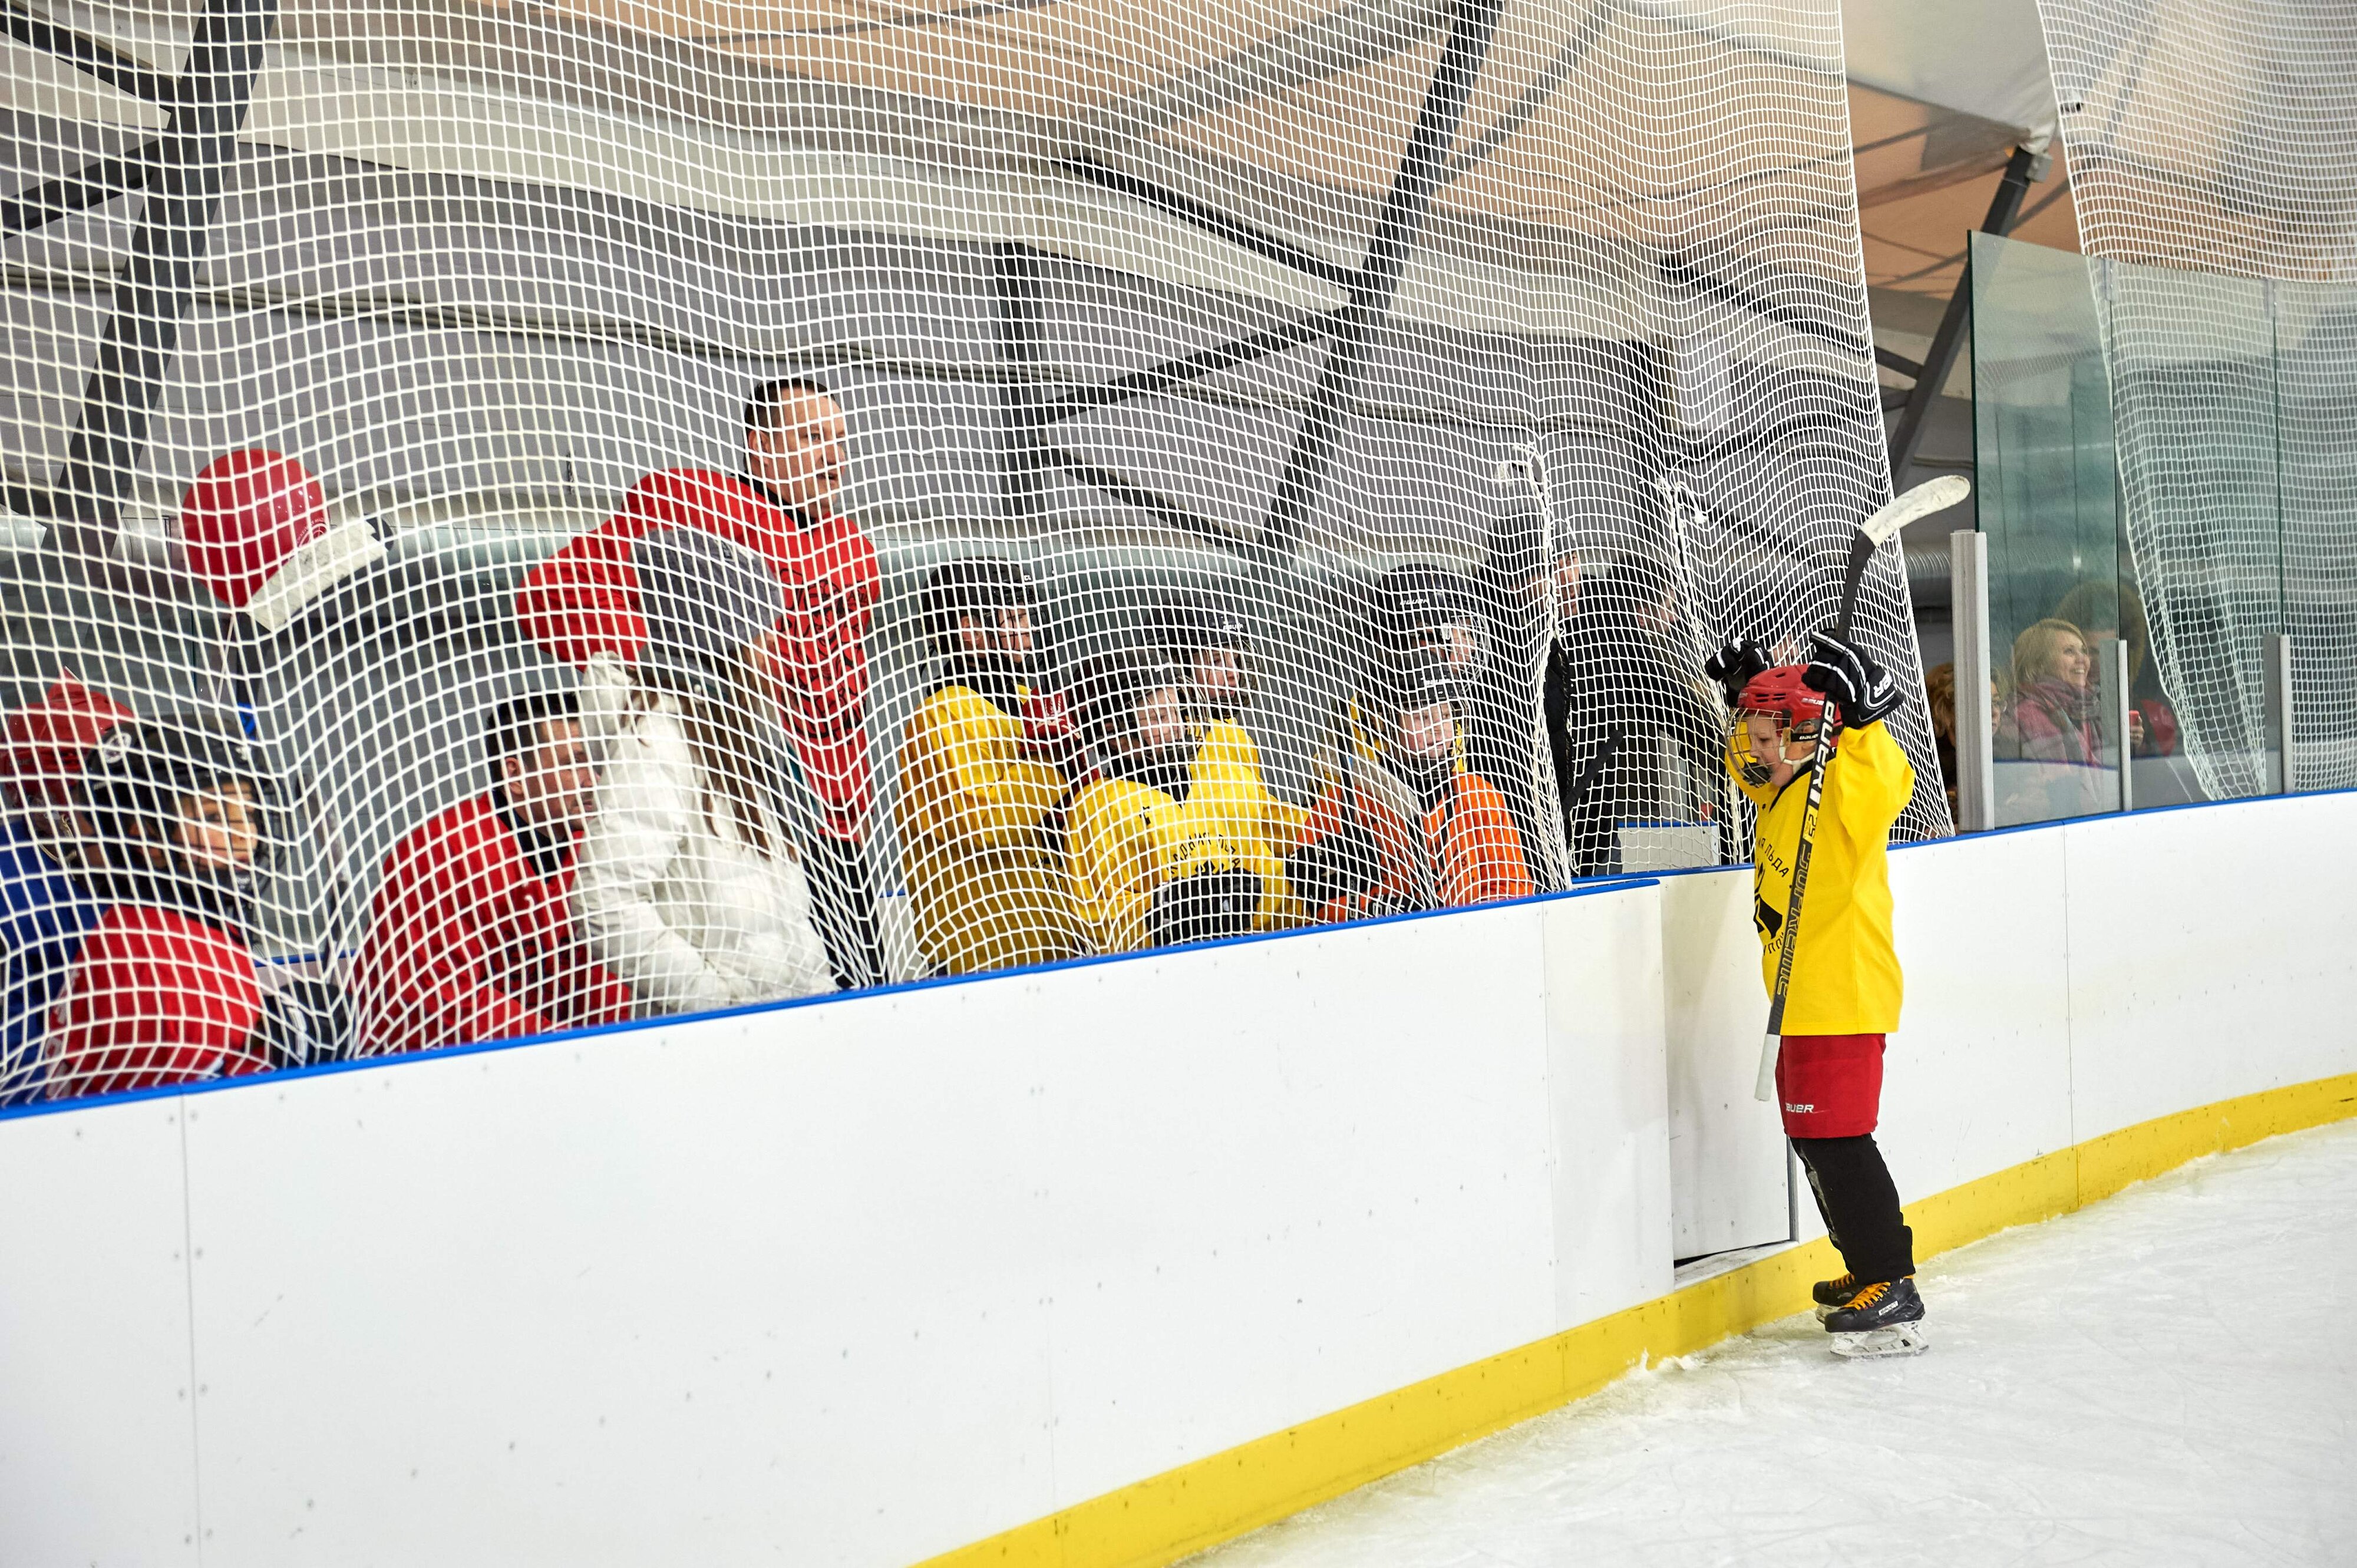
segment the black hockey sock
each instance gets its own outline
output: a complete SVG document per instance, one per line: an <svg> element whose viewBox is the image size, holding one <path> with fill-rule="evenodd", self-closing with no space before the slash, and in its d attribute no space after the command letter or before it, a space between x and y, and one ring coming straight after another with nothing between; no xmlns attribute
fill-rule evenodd
<svg viewBox="0 0 2357 1568"><path fill-rule="evenodd" d="M816 835L803 862L814 919L837 982L846 987L878 983L886 978L875 924L874 907L859 844L822 832Z"/></svg>
<svg viewBox="0 0 2357 1568"><path fill-rule="evenodd" d="M1807 1172L1827 1229L1849 1272L1862 1283L1901 1279L1914 1273L1911 1230L1905 1224L1895 1186L1872 1135L1832 1139L1792 1139L1792 1144Z"/></svg>

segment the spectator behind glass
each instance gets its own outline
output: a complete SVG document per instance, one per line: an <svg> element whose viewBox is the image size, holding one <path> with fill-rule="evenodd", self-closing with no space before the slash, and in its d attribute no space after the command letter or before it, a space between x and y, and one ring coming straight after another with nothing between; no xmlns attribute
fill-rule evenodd
<svg viewBox="0 0 2357 1568"><path fill-rule="evenodd" d="M553 657L579 670L602 652L627 668L639 659L648 632L638 608L631 542L658 529L695 528L748 550L763 561L785 595L773 663L784 730L819 804L821 820L804 853L819 924L837 980L856 985L882 978L866 853L876 791L864 722L869 681L865 643L881 585L876 553L856 520L837 510L845 467L844 411L823 385L785 378L756 385L744 405L742 475L684 467L648 476L632 488L616 516L531 571L517 593L516 612L528 635Z"/></svg>
<svg viewBox="0 0 2357 1568"><path fill-rule="evenodd" d="M586 939L602 961L627 983L647 1015L704 1011L833 991L838 983L813 918L810 887L778 793L786 761L770 736L785 676L779 628L785 596L759 557L706 532L686 528L651 532L633 542L631 560L646 635L635 671L605 658L592 660L584 700L619 721L583 842L573 898Z"/></svg>
<svg viewBox="0 0 2357 1568"><path fill-rule="evenodd" d="M362 1050L372 1053L401 1052L620 1022L632 1016L630 989L592 958L568 912L579 835L597 779L574 692L544 691L508 701L489 715L483 743L491 788L432 817L402 839L388 855L353 977Z"/></svg>
<svg viewBox="0 0 2357 1568"><path fill-rule="evenodd" d="M905 725L898 757L897 826L919 950L932 972L962 974L1071 957L1082 947L1064 865L1061 820L1069 796L1070 740L1025 723L1025 712L1036 708L1032 588L1026 571L1014 562L977 556L934 566L923 590L922 615L934 661L934 684Z"/></svg>
<svg viewBox="0 0 2357 1568"><path fill-rule="evenodd" d="M2150 657L2149 629L2140 598L2133 588L2105 581L2092 581L2080 584L2064 596L2053 618L2079 628L2091 645L2106 638L2124 638L2127 645L2130 700L2129 725L2133 756L2166 757L2176 751L2179 725L2173 708L2164 694Z"/></svg>
<svg viewBox="0 0 2357 1568"><path fill-rule="evenodd" d="M1934 738L1935 752L1952 822L1957 820L1959 809L1956 734L1955 671L1952 661L1931 668L1925 674L1927 705Z"/></svg>
<svg viewBox="0 0 2357 1568"><path fill-rule="evenodd" d="M2035 623L2017 637L2012 654L2007 694L2000 708L1995 747L1999 767L1998 807L2000 822L2043 821L2095 813L2115 804L2100 775L2103 753L2091 650L2081 630L2066 622L2048 618Z"/></svg>
<svg viewBox="0 0 2357 1568"><path fill-rule="evenodd" d="M1597 756L1604 736L1575 729L1573 705L1575 681L1569 649L1580 606L1582 558L1577 546L1564 542L1519 585L1527 606L1543 625L1551 626L1542 678L1542 722L1552 757L1558 803L1567 846L1580 839L1579 818L1586 813L1596 779L1609 758Z"/></svg>
<svg viewBox="0 0 2357 1568"><path fill-rule="evenodd" d="M1329 921L1530 896L1535 889L1511 812L1495 785L1465 765L1459 737L1461 680L1443 650L1427 650L1404 671L1379 674L1383 706L1378 711L1380 756L1346 758L1348 777L1332 783L1314 808L1300 848L1288 862L1288 871L1317 918Z"/></svg>
<svg viewBox="0 0 2357 1568"><path fill-rule="evenodd" d="M304 1063L317 1054L312 1024L275 971L257 964L251 940L261 867L272 839L264 782L242 733L199 714L119 725L91 750L82 768L82 799L96 851L89 883L108 906L89 931L52 1013L44 1048L49 1097L55 1099L190 1082Z"/></svg>
<svg viewBox="0 0 2357 1568"><path fill-rule="evenodd" d="M1116 952L1236 936L1251 930L1262 904L1263 885L1254 867L1265 846L1234 831L1248 820L1203 790L1194 779L1198 750L1189 724L1180 673L1138 652L1094 660L1076 679L1083 732L1100 772L1074 799L1068 837L1070 876L1076 912L1094 952Z"/></svg>
<svg viewBox="0 0 2357 1568"><path fill-rule="evenodd" d="M0 825L0 943L5 943L5 965L0 978L0 1107L39 1098L45 1069L40 1053L49 1010L80 949L82 937L102 913L102 903L76 879L90 846L90 829L77 801L81 756L132 713L65 671L38 703L16 710L7 717L4 785L7 814Z"/></svg>

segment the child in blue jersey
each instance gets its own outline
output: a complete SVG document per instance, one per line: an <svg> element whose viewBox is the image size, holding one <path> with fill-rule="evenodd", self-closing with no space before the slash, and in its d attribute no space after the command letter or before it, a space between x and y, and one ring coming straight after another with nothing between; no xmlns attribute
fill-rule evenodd
<svg viewBox="0 0 2357 1568"><path fill-rule="evenodd" d="M104 908L76 878L88 832L73 801L82 755L131 714L129 710L80 682L68 670L38 701L7 715L5 753L0 753L0 793L7 810L0 821L0 1107L39 1098L45 1079L42 1047L48 1014L86 933Z"/></svg>

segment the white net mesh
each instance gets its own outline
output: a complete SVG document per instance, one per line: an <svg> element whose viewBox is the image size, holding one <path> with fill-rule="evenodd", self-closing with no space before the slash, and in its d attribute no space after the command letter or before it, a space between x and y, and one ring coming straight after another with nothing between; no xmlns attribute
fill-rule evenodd
<svg viewBox="0 0 2357 1568"><path fill-rule="evenodd" d="M2306 789L2357 786L2357 752L2338 719L2340 673L2357 654L2357 555L2349 493L2352 268L2357 252L2357 17L2346 6L2161 0L2040 0L2078 209L2111 371L2128 535L2159 668L2203 788L2217 796L2257 794L2268 786L2262 652L2266 634L2288 630L2294 650L2296 785Z"/></svg>
<svg viewBox="0 0 2357 1568"><path fill-rule="evenodd" d="M1741 858L1749 832L1718 759L1722 715L1699 660L1729 632L1783 646L1829 616L1848 528L1887 496L1833 5L1108 6L1071 1L950 8L350 5L212 0L196 9L11 9L8 265L13 950L5 1096L125 1089L292 1062L500 1037L1544 890L1577 875ZM1897 553L1867 583L1860 638L1921 689ZM1946 831L1921 711L1894 720L1926 780L1903 832Z"/></svg>

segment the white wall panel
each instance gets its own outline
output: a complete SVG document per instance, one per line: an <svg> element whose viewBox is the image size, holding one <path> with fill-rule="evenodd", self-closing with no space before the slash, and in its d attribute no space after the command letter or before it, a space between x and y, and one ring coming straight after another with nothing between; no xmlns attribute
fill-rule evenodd
<svg viewBox="0 0 2357 1568"><path fill-rule="evenodd" d="M192 1096L190 1179L198 1330L210 1390L202 1412L208 1515L221 1559L243 1564L465 1562L568 1564L776 1560L813 1563L908 1562L972 1533L973 1522L1051 1508L1046 1209L1040 1176L1036 982L904 993Z"/></svg>
<svg viewBox="0 0 2357 1568"><path fill-rule="evenodd" d="M1354 928L1315 941L1263 941L1058 975L1067 1002L1040 1072L1047 1199L1059 1254L1052 1277L1058 1502L1085 1498L1551 1332L1554 1292L1545 1015L1539 989L1541 907L1524 905L1454 918Z"/></svg>
<svg viewBox="0 0 2357 1568"><path fill-rule="evenodd" d="M1753 1098L1768 1004L1760 972L1760 943L1752 915L1752 875L1749 866L1664 877L1661 894L1674 1255L1687 1258L1783 1240L1790 1227L1786 1146L1778 1116Z"/></svg>
<svg viewBox="0 0 2357 1568"><path fill-rule="evenodd" d="M1554 1317L1549 1329L1572 1326L1667 1293L1673 1273L1668 1089L1664 1055L1661 886L1648 885L1611 896L1555 900L1542 906L1548 1090L1554 1124Z"/></svg>
<svg viewBox="0 0 2357 1568"><path fill-rule="evenodd" d="M198 1458L191 1403L199 1385L192 1372L180 1101L158 1098L0 1123L0 1561L14 1568L81 1568L85 1563L194 1563L198 1561Z"/></svg>
<svg viewBox="0 0 2357 1568"><path fill-rule="evenodd" d="M353 1072L196 1097L191 1162L199 1336L215 1369L203 1416L216 1541L251 1563L428 1559L476 1552L506 1563L655 1562L686 1542L721 1562L789 1547L798 1563L884 1563L913 1559L1548 1332L1557 1325L1554 1134L1539 906L1530 905ZM1569 901L1630 903L1565 970L1577 993L1601 998L1657 957L1649 888ZM1642 1227L1663 1228L1667 1197L1633 1190L1646 1130L1599 1129L1620 1169L1613 1289L1627 1294ZM1658 982L1595 1041L1657 1055Z"/></svg>
<svg viewBox="0 0 2357 1568"><path fill-rule="evenodd" d="M2357 881L2357 794L2341 793L2163 812L2155 817L2076 822L2062 832L2069 852L2072 1031L2077 1074L2078 1136L2083 1139L2179 1110L2357 1069L2357 950L2348 903Z"/></svg>
<svg viewBox="0 0 2357 1568"><path fill-rule="evenodd" d="M1885 1061L1881 1145L1904 1200L1931 1195L2072 1144L2071 948L2067 923L2064 832L2046 830L1943 841L1908 848L1890 856L1895 938L1907 984L1900 1027L1889 1040Z"/></svg>

